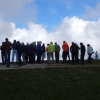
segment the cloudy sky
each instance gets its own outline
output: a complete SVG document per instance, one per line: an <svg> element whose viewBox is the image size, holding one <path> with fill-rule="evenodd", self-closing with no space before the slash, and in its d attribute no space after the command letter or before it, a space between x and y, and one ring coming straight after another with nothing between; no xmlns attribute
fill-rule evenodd
<svg viewBox="0 0 100 100"><path fill-rule="evenodd" d="M55 42L56 42L61 46L64 39L69 45L70 47L71 43L71 42L75 42L79 45L80 42L83 42L85 45L89 43L92 47L93 47L94 51L98 51L100 54L100 49L99 45L100 39L99 40L100 32L100 0L0 0L0 44L1 46L1 42L5 41L6 36L12 43L14 39L15 39L25 43L29 42L30 43L34 41L41 41L45 43L46 44L50 42L50 41Z"/></svg>

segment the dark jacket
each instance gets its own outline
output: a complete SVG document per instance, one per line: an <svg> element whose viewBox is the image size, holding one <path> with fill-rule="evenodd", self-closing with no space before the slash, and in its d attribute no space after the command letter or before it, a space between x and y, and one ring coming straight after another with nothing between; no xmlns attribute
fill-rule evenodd
<svg viewBox="0 0 100 100"><path fill-rule="evenodd" d="M1 45L1 52L4 52L4 45Z"/></svg>
<svg viewBox="0 0 100 100"><path fill-rule="evenodd" d="M74 44L72 44L70 48L70 52L73 53L78 53L79 48L78 45Z"/></svg>
<svg viewBox="0 0 100 100"><path fill-rule="evenodd" d="M57 44L55 44L55 52L60 52L60 46Z"/></svg>
<svg viewBox="0 0 100 100"><path fill-rule="evenodd" d="M85 53L86 50L84 45L83 44L79 47L81 48L81 53Z"/></svg>
<svg viewBox="0 0 100 100"><path fill-rule="evenodd" d="M22 54L22 46L20 42L17 42L17 44L16 48L20 54L21 52Z"/></svg>
<svg viewBox="0 0 100 100"><path fill-rule="evenodd" d="M22 53L26 53L26 46L23 42L21 46L22 46Z"/></svg>
<svg viewBox="0 0 100 100"><path fill-rule="evenodd" d="M42 45L42 52L45 53L45 45Z"/></svg>
<svg viewBox="0 0 100 100"><path fill-rule="evenodd" d="M4 43L4 51L8 51L7 52L11 51L12 47L12 46L11 42L7 41L5 42Z"/></svg>
<svg viewBox="0 0 100 100"><path fill-rule="evenodd" d="M12 49L15 50L16 50L17 42L14 41L13 45L12 43Z"/></svg>
<svg viewBox="0 0 100 100"><path fill-rule="evenodd" d="M27 53L30 52L30 48L29 45L26 45L26 51Z"/></svg>
<svg viewBox="0 0 100 100"><path fill-rule="evenodd" d="M36 52L36 45L37 44L33 43L32 50L32 52Z"/></svg>
<svg viewBox="0 0 100 100"><path fill-rule="evenodd" d="M37 49L37 53L40 52L38 53L42 53L42 47L40 43L38 43L37 46L36 51Z"/></svg>

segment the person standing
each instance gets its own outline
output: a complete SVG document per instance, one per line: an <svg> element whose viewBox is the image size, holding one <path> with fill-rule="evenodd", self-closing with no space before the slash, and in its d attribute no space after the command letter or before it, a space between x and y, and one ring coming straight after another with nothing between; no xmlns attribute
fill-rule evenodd
<svg viewBox="0 0 100 100"><path fill-rule="evenodd" d="M45 44L43 42L42 49L42 63L44 63L45 55Z"/></svg>
<svg viewBox="0 0 100 100"><path fill-rule="evenodd" d="M2 64L5 64L5 55L4 46L4 42L2 42L1 48L1 52Z"/></svg>
<svg viewBox="0 0 100 100"><path fill-rule="evenodd" d="M28 42L26 45L26 56L25 57L26 63L29 63L31 61L30 58L30 44Z"/></svg>
<svg viewBox="0 0 100 100"><path fill-rule="evenodd" d="M11 66L10 65L10 54L12 47L12 43L7 39L9 38L6 38L4 44L5 57L5 62L7 67Z"/></svg>
<svg viewBox="0 0 100 100"><path fill-rule="evenodd" d="M96 50L95 55L95 59L98 60L98 52Z"/></svg>
<svg viewBox="0 0 100 100"><path fill-rule="evenodd" d="M22 60L24 66L26 63L26 59L25 61L26 55L26 46L22 41L21 47L22 45Z"/></svg>
<svg viewBox="0 0 100 100"><path fill-rule="evenodd" d="M49 44L48 43L46 48L47 60L47 64L49 61L49 55L48 48Z"/></svg>
<svg viewBox="0 0 100 100"><path fill-rule="evenodd" d="M77 64L78 64L78 45L76 45L73 41L71 47L70 45L70 50L72 57L72 64L74 64L75 59Z"/></svg>
<svg viewBox="0 0 100 100"><path fill-rule="evenodd" d="M81 61L83 65L84 63L85 50L86 51L84 44L83 46L83 43L80 43L80 47L81 57Z"/></svg>
<svg viewBox="0 0 100 100"><path fill-rule="evenodd" d="M88 59L88 63L92 64L92 58L91 57L93 53L93 48L89 45L91 44L87 44L87 49Z"/></svg>
<svg viewBox="0 0 100 100"><path fill-rule="evenodd" d="M67 43L65 42L67 41L63 41L62 50L63 48L63 54L62 55L63 59L63 63L66 63L67 61L67 57L69 49L69 47Z"/></svg>
<svg viewBox="0 0 100 100"><path fill-rule="evenodd" d="M35 40L32 44L32 63L35 63L36 61L36 42Z"/></svg>
<svg viewBox="0 0 100 100"><path fill-rule="evenodd" d="M55 57L56 63L59 63L59 57L60 47L56 42L55 45Z"/></svg>
<svg viewBox="0 0 100 100"><path fill-rule="evenodd" d="M16 48L17 44L16 40L14 40L12 46L12 62L14 62L14 55L16 58L16 62L18 62L18 56L17 49Z"/></svg>
<svg viewBox="0 0 100 100"><path fill-rule="evenodd" d="M17 40L17 44L16 48L18 52L18 63L20 67L22 64L21 55L22 57L22 44L18 41Z"/></svg>
<svg viewBox="0 0 100 100"><path fill-rule="evenodd" d="M52 64L50 63L54 64L54 57L55 47L51 41L48 47L49 58L48 63L48 64ZM52 61L51 63L51 59L52 57Z"/></svg>
<svg viewBox="0 0 100 100"><path fill-rule="evenodd" d="M37 49L36 47L37 55L37 64L40 64L41 63L41 59L42 51L41 41L38 41L37 44Z"/></svg>

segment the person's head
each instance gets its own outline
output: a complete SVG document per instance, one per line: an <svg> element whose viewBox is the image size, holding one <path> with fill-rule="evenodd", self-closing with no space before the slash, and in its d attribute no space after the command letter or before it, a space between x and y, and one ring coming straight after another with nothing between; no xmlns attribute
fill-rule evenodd
<svg viewBox="0 0 100 100"><path fill-rule="evenodd" d="M35 41L32 43L36 44L36 41Z"/></svg>
<svg viewBox="0 0 100 100"><path fill-rule="evenodd" d="M29 45L29 43L26 44Z"/></svg>
<svg viewBox="0 0 100 100"><path fill-rule="evenodd" d="M90 44L87 44L87 46L90 46Z"/></svg>
<svg viewBox="0 0 100 100"><path fill-rule="evenodd" d="M55 44L56 45L57 45L56 41Z"/></svg>
<svg viewBox="0 0 100 100"><path fill-rule="evenodd" d="M49 44L46 45L49 46Z"/></svg>
<svg viewBox="0 0 100 100"><path fill-rule="evenodd" d="M8 41L8 38L6 38L5 41Z"/></svg>
<svg viewBox="0 0 100 100"><path fill-rule="evenodd" d="M22 44L23 45L24 45L23 41Z"/></svg>
<svg viewBox="0 0 100 100"><path fill-rule="evenodd" d="M82 41L80 44L81 45L83 45Z"/></svg>
<svg viewBox="0 0 100 100"><path fill-rule="evenodd" d="M72 42L72 46L74 43L75 42Z"/></svg>
<svg viewBox="0 0 100 100"><path fill-rule="evenodd" d="M50 42L50 44L53 44L53 42Z"/></svg>
<svg viewBox="0 0 100 100"><path fill-rule="evenodd" d="M16 41L17 40L12 41L15 43Z"/></svg>
<svg viewBox="0 0 100 100"><path fill-rule="evenodd" d="M40 44L42 44L42 41L39 41Z"/></svg>

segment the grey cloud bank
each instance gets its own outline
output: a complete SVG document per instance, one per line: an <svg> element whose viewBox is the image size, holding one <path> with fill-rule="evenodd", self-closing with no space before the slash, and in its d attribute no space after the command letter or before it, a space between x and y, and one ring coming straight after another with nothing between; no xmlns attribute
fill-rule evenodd
<svg viewBox="0 0 100 100"><path fill-rule="evenodd" d="M35 0L0 0L0 17L3 19L12 21L17 22L15 21L20 22L26 23L24 22L26 22L35 20L36 16L36 11ZM34 5L32 9L31 6L29 5L33 4ZM30 6L30 7L26 7L29 6ZM28 17L25 17L26 16Z"/></svg>

